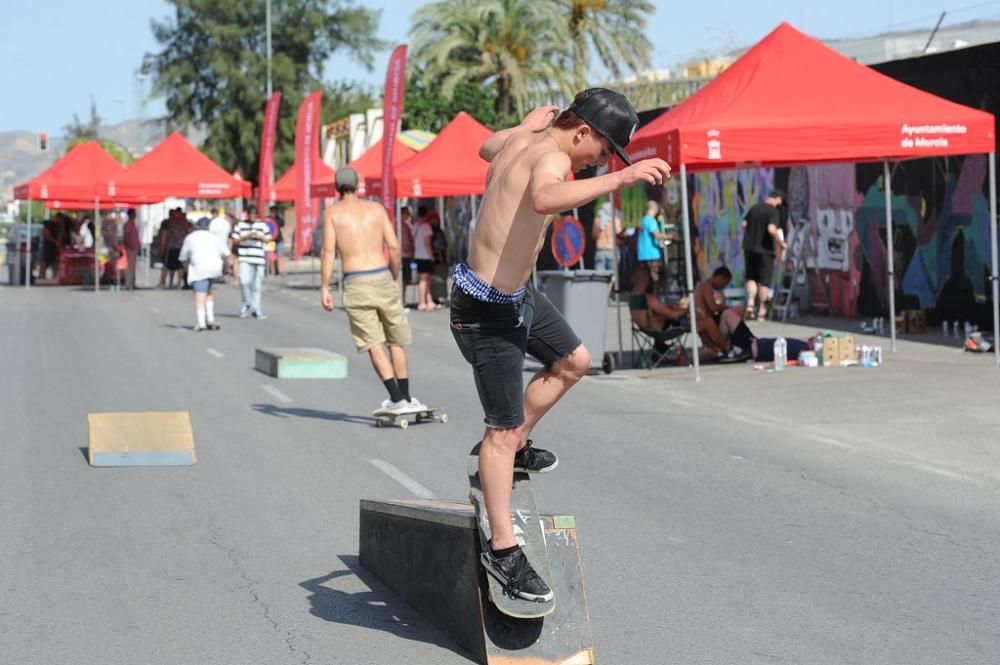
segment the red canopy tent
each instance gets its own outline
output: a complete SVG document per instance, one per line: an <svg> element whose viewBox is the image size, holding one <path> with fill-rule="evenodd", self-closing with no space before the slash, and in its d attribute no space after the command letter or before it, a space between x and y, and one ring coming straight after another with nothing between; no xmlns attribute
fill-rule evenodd
<svg viewBox="0 0 1000 665"><path fill-rule="evenodd" d="M995 116L954 103L899 82L842 55L784 22L702 89L637 132L626 148L633 160L659 156L680 170L685 234L689 233L686 171L715 170L753 166L781 166L818 163L884 161L887 229L890 238L892 231L888 161L934 156L979 153L990 153L991 219L996 220ZM890 317L893 351L895 347L895 312L892 255L889 251ZM994 329L1000 333L997 280L993 279ZM690 261L690 238L685 237L689 289L693 288ZM997 275L997 238L993 224L993 275ZM695 316L692 299L691 320ZM996 360L1000 367L1000 348Z"/></svg>
<svg viewBox="0 0 1000 665"><path fill-rule="evenodd" d="M486 176L489 164L479 156L479 147L494 133L463 110L454 117L427 147L394 170L397 197L431 197L482 194L485 190ZM376 174L369 178L368 186L370 191L378 180Z"/></svg>
<svg viewBox="0 0 1000 665"><path fill-rule="evenodd" d="M252 186L250 182L233 176L189 143L181 134L174 132L152 150L134 163L119 177L106 179L106 195L113 197L132 197L147 196L156 201L170 196L213 199L247 198L251 196Z"/></svg>
<svg viewBox="0 0 1000 665"><path fill-rule="evenodd" d="M298 164L294 163L274 184L271 190L271 201L294 201L296 192L296 180L298 176ZM316 193L316 189L325 181L332 184L335 174L334 170L321 160L317 159L313 162L316 169L311 185L311 193L316 198L321 198Z"/></svg>
<svg viewBox="0 0 1000 665"><path fill-rule="evenodd" d="M359 195L371 194L373 184L375 192L380 191L380 183L379 178L382 169L383 149L384 136L358 158L346 165L358 173L360 186ZM418 153L397 138L393 147L393 164L394 168L400 165ZM317 198L332 197L337 195L332 176L322 182L313 182L311 190L312 195ZM372 182L365 184L371 178Z"/></svg>
<svg viewBox="0 0 1000 665"><path fill-rule="evenodd" d="M101 185L108 179L119 177L127 170L96 141L86 141L75 146L46 170L31 180L15 187L14 192L15 199L28 200L82 202L87 206L93 206L95 198L105 198L100 196Z"/></svg>
<svg viewBox="0 0 1000 665"><path fill-rule="evenodd" d="M150 202L146 197L110 197L101 195L105 181L120 177L127 170L96 141L86 141L75 146L42 173L31 180L14 188L14 199L44 201L54 208L99 210L117 207L128 207L132 204ZM30 205L27 223L27 238L31 237ZM24 269L30 270L31 262L29 241L29 256ZM30 279L26 274L25 287L30 288Z"/></svg>

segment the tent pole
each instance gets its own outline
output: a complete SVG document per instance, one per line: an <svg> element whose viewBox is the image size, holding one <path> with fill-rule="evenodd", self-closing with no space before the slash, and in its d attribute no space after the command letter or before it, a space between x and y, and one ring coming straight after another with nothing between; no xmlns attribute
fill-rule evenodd
<svg viewBox="0 0 1000 665"><path fill-rule="evenodd" d="M894 266L894 253L891 200L891 174L888 160L883 160L883 179L886 213L886 240L889 296L889 310L891 345L891 352L896 353L896 320Z"/></svg>
<svg viewBox="0 0 1000 665"><path fill-rule="evenodd" d="M684 240L687 293L689 304L689 316L691 324L691 349L696 381L701 381L696 314L694 292L692 258L692 240L690 236L690 226L686 166L682 161L680 169L683 234Z"/></svg>
<svg viewBox="0 0 1000 665"><path fill-rule="evenodd" d="M32 259L32 207L32 201L29 197L28 202L26 230L26 242L25 259L26 265L24 269L25 283L25 289L29 290L30 286Z"/></svg>
<svg viewBox="0 0 1000 665"><path fill-rule="evenodd" d="M989 184L990 206L991 249L992 261L991 277L992 285L993 315L994 350L996 367L1000 369L1000 347L997 343L1000 339L1000 296L1000 285L998 281L998 236L997 202L996 179L996 151L989 153Z"/></svg>
<svg viewBox="0 0 1000 665"><path fill-rule="evenodd" d="M613 266L612 289L614 294L617 318L618 340L618 351L616 360L618 368L622 367L623 347L622 318L622 311L620 295L619 274L619 262L618 235L616 232L616 196L617 192L610 193L611 215L611 226L613 242Z"/></svg>
<svg viewBox="0 0 1000 665"><path fill-rule="evenodd" d="M93 234L94 266L94 292L99 294L99 283L100 279L99 268L98 251L101 227L99 213L99 198L95 196L94 207L94 225L95 229Z"/></svg>
<svg viewBox="0 0 1000 665"><path fill-rule="evenodd" d="M394 201L395 222L397 235L397 244L401 253L402 245L402 236L401 209L402 211L401 199L397 197ZM401 265L399 274L401 305L405 308L406 302L405 298L406 290L406 281L402 278L403 272Z"/></svg>

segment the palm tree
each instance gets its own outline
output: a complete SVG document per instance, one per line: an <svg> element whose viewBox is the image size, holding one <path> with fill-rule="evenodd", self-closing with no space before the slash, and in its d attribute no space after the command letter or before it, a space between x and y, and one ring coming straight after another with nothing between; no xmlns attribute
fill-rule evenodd
<svg viewBox="0 0 1000 665"><path fill-rule="evenodd" d="M567 20L572 48L573 70L573 83L576 90L587 87L591 52L595 51L614 79L620 79L627 71L636 72L649 66L652 44L645 34L646 17L654 11L653 3L648 0L555 0Z"/></svg>
<svg viewBox="0 0 1000 665"><path fill-rule="evenodd" d="M422 7L414 13L410 32L413 44L412 57L417 67L423 70L426 84L439 86L445 97L450 98L457 84L462 81L485 82L493 86L496 92L496 108L499 115L508 120L513 110L522 115L529 104L551 98L554 93L566 91L570 86L567 66L568 25L555 3L537 0L438 0Z"/></svg>

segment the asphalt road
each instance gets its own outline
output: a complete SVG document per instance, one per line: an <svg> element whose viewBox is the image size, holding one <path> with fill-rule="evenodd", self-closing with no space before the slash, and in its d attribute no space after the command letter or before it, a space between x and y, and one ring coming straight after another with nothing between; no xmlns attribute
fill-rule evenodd
<svg viewBox="0 0 1000 665"><path fill-rule="evenodd" d="M265 295L266 321L239 320L236 289L219 290L220 333L192 333L191 292L92 293L68 288L0 289L0 416L0 664L282 665L299 663L447 665L470 662L441 634L357 565L359 498L466 497L466 452L481 434L481 415L471 377L448 332L446 311L409 314L416 335L411 354L413 394L449 413L450 423L387 431L373 428L369 413L385 396L366 359L353 353L344 312L324 313L315 291L271 287ZM774 375L742 367L709 367L698 385L685 368L624 372L586 378L536 431L536 443L561 455L559 470L533 483L541 510L576 515L599 664L621 665L700 664L983 664L1000 662L1000 376L989 360L930 345L903 343L899 354L878 370L799 370ZM86 463L87 414L94 411L190 410L199 457L195 467L94 469ZM349 355L351 378L341 381L277 381L253 370L255 346L321 347Z"/></svg>

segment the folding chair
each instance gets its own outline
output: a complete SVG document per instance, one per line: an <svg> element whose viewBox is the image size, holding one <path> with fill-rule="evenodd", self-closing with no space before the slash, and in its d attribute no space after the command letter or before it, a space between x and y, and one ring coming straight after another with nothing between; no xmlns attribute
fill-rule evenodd
<svg viewBox="0 0 1000 665"><path fill-rule="evenodd" d="M637 325L635 316L631 316L633 368L646 367L652 370L671 359L668 350L676 349L679 354L686 357L685 340L690 331L690 324L671 325L662 331L649 326L649 312L645 294L634 294L629 296L629 306L630 314L637 312L644 313L643 319L648 322L646 326ZM658 352L659 358L653 358Z"/></svg>

